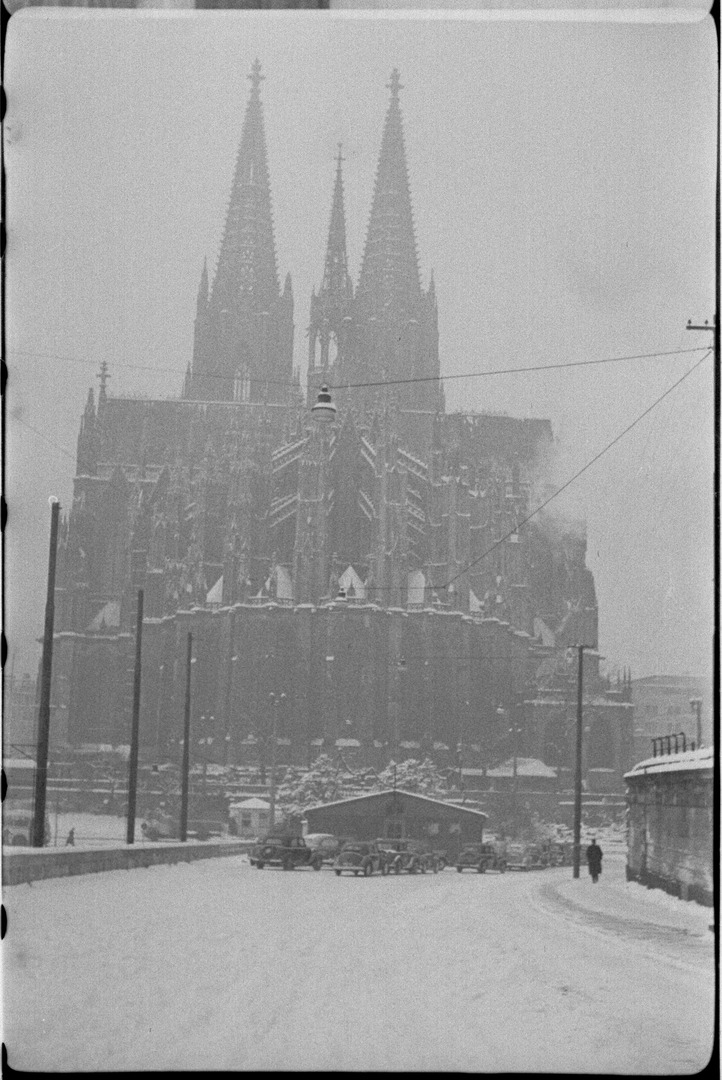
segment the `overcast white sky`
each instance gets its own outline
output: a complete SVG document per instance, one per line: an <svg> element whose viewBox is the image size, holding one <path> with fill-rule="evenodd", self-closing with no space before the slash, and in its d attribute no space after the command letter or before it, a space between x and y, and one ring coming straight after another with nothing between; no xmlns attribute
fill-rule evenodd
<svg viewBox="0 0 722 1080"><path fill-rule="evenodd" d="M78 421L101 360L110 364L112 393L176 396L191 354L195 300L203 258L215 263L249 84L245 76L257 55L266 74L263 90L280 275L291 270L296 307L296 363L304 367L310 290L321 278L337 141L343 141L350 262L357 278L392 67L400 67L408 158L423 280L434 269L438 297L442 372L448 374L694 348L712 336L686 332L685 323L714 318L716 46L712 20L666 25L353 17L323 13L146 13L29 9L11 19L6 53L8 214L7 340L10 369L6 441L8 510L6 628L18 671L35 669L38 651L32 640L42 633L50 493L70 507ZM710 358L570 488L561 506L587 514L589 563L599 589L601 650L612 664L630 664L634 674L707 672L711 669L713 412ZM574 474L705 354L699 353L583 368L447 382L448 407L550 417L560 441L558 482Z"/></svg>

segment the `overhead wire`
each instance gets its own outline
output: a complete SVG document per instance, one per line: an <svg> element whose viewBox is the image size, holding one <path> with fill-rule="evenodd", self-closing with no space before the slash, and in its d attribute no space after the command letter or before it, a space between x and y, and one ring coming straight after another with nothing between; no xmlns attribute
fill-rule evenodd
<svg viewBox="0 0 722 1080"><path fill-rule="evenodd" d="M73 461L76 460L75 456L66 450L53 440L49 438L42 432L18 416L11 416L12 423L18 423L26 428L42 439L47 443L55 448L59 453Z"/></svg>
<svg viewBox="0 0 722 1080"><path fill-rule="evenodd" d="M566 490L594 464L611 449L694 372L707 359L714 353L714 349L706 347L707 351L690 369L670 386L623 430L550 496L478 556L467 564L445 583L432 586L433 590L448 590L451 585L495 550ZM19 423L54 447L62 454L72 460L74 456L48 438L45 434L18 417L13 417L14 421ZM389 588L381 588L377 586L374 591L393 591ZM696 349L684 351L700 351Z"/></svg>
<svg viewBox="0 0 722 1080"><path fill-rule="evenodd" d="M649 406L641 413L622 431L549 497L521 520L508 532L501 537L488 549L470 562L445 583L433 587L437 589L447 589L474 566L485 558L511 536L518 532L518 529L528 522L555 499L582 475L605 454L611 449L645 417L694 372L709 356L713 355L714 350L708 348L707 353L701 358L682 376L669 387Z"/></svg>
<svg viewBox="0 0 722 1080"><path fill-rule="evenodd" d="M479 378L518 373L527 373L593 366L611 363L684 355L702 351L709 346L700 346L692 348L669 350L594 359L510 367L450 375L425 376L402 379L389 379L329 385L329 390L348 390L433 382L444 382L462 379ZM98 361L48 352L10 348L8 352L20 355L51 358L87 366L96 365ZM115 369L144 371L156 374L172 374L182 379L185 373L176 368L115 362ZM294 388L300 384L292 381L263 378L256 381L266 384ZM225 374L203 373L198 376L206 380L229 380Z"/></svg>

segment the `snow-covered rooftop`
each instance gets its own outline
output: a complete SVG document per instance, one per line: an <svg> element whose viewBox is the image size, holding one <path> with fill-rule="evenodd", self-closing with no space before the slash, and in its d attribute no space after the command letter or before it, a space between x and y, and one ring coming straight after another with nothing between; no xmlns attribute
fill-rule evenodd
<svg viewBox="0 0 722 1080"><path fill-rule="evenodd" d="M517 776L530 777L556 778L556 771L538 759L517 757ZM513 759L510 759L493 769L488 769L486 775L493 778L498 777L513 777L514 769Z"/></svg>
<svg viewBox="0 0 722 1080"><path fill-rule="evenodd" d="M448 809L455 809L487 819L488 815L480 811L472 810L467 807L407 791L400 788L390 788L379 792L375 792L325 803L321 803L307 808L306 813L313 811L355 802L375 799L392 794L402 795L406 798L415 799L438 806L442 806Z"/></svg>
<svg viewBox="0 0 722 1080"><path fill-rule="evenodd" d="M714 747L703 747L698 749L667 755L661 755L643 760L635 765L632 770L625 774L625 779L635 779L643 775L669 773L687 771L700 771L713 769L714 760Z"/></svg>

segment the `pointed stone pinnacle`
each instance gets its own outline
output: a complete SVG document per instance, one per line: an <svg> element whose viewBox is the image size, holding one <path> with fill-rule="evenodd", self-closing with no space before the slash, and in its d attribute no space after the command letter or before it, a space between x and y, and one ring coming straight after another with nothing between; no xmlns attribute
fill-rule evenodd
<svg viewBox="0 0 722 1080"><path fill-rule="evenodd" d="M253 93L259 93L260 84L265 78L265 76L261 74L261 65L259 60L257 57L253 63L250 74L246 77L251 81Z"/></svg>
<svg viewBox="0 0 722 1080"><path fill-rule="evenodd" d="M403 87L400 81L400 75L398 70L395 66L391 73L390 80L386 87L391 90L391 97L392 101L398 101L399 92Z"/></svg>

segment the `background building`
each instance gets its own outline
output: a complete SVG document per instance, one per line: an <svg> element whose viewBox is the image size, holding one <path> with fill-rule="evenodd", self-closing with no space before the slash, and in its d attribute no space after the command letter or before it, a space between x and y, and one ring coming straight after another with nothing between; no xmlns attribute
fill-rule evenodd
<svg viewBox="0 0 722 1080"><path fill-rule="evenodd" d="M652 755L652 739L657 736L684 733L688 741L697 740L697 708L691 704L695 700L700 702L702 745L713 745L712 681L701 677L678 675L656 675L631 680L632 699L635 711L634 740L634 753L636 762Z"/></svg>
<svg viewBox="0 0 722 1080"><path fill-rule="evenodd" d="M310 808L304 812L309 832L324 832L365 840L409 838L426 841L431 849L445 851L452 859L465 844L481 842L487 818L481 811L398 790L389 790Z"/></svg>

